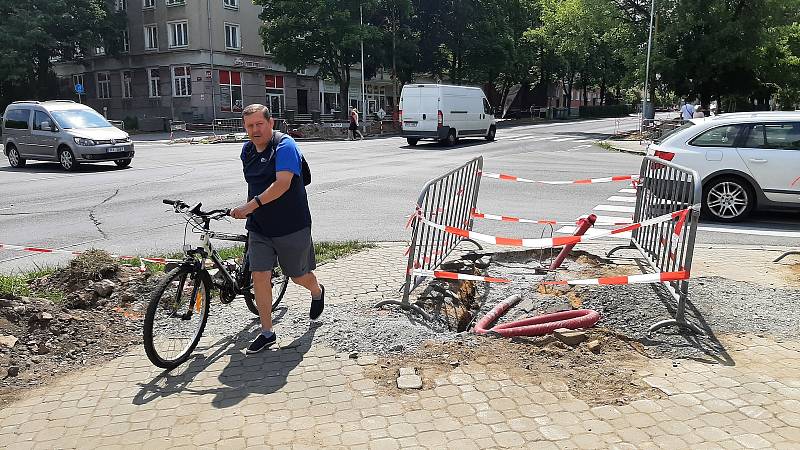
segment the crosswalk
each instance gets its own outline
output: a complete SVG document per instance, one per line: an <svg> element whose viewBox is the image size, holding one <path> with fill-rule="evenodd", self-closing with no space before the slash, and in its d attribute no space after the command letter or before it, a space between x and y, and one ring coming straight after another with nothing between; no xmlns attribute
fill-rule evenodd
<svg viewBox="0 0 800 450"><path fill-rule="evenodd" d="M587 237L604 232L604 229L621 227L620 224L633 223L633 215L635 211L636 191L632 186L627 186L608 198L601 204L596 205L592 210L596 213L606 213L604 214L596 214L597 220L595 227L590 228L586 233ZM793 225L791 229L771 228L741 224L702 224L697 227L698 232L722 233L783 238L800 238L800 231L794 231L798 228ZM567 234L574 234L577 229L575 226L564 226L555 231L556 233ZM631 232L626 232L608 236L613 239L631 239ZM587 215L582 215L575 220L587 217Z"/></svg>

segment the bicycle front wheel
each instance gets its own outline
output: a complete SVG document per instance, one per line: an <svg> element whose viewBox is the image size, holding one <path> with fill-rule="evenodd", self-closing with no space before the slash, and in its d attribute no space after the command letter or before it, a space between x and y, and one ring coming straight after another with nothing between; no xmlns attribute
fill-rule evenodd
<svg viewBox="0 0 800 450"><path fill-rule="evenodd" d="M188 267L179 266L168 273L156 288L151 297L145 317L143 336L144 347L149 360L158 367L166 369L173 369L187 360L197 345L205 327L209 313L211 282L206 272Z"/></svg>

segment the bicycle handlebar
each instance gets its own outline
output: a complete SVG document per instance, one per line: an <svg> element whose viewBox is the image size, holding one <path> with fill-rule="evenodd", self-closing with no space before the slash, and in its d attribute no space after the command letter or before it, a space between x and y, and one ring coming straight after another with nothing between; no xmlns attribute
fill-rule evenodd
<svg viewBox="0 0 800 450"><path fill-rule="evenodd" d="M230 209L218 209L207 211L203 211L200 209L203 203L199 203L190 209L189 205L180 200L163 199L162 202L175 208L175 212L187 213L191 215L217 220L230 215Z"/></svg>

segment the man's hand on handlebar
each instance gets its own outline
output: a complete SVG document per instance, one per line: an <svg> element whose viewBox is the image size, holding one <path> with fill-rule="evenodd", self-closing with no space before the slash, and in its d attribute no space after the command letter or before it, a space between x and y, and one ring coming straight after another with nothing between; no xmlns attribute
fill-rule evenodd
<svg viewBox="0 0 800 450"><path fill-rule="evenodd" d="M230 216L236 219L246 219L248 215L252 213L252 211L248 205L249 204L245 204L230 210Z"/></svg>

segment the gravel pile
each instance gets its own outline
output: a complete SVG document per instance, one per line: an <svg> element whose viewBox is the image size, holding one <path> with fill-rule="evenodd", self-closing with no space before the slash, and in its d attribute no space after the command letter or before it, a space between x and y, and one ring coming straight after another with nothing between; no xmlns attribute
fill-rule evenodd
<svg viewBox="0 0 800 450"><path fill-rule="evenodd" d="M441 342L455 338L457 334L438 327L434 328L405 314L398 308L375 309L373 303L364 304L354 302L342 304L327 304L319 325L314 334L314 342L323 342L340 352L367 352L381 354L397 353L417 349L424 341L431 340ZM252 314L240 298L228 305L220 305L212 302L211 312L205 332L205 336L230 336L231 330L242 331L236 339L252 339L260 327L257 317ZM306 302L291 302L287 304L281 304L273 314L274 328L281 341L290 341L304 334L308 329L310 321L308 317L310 303L310 299ZM290 289L303 289L293 285Z"/></svg>

